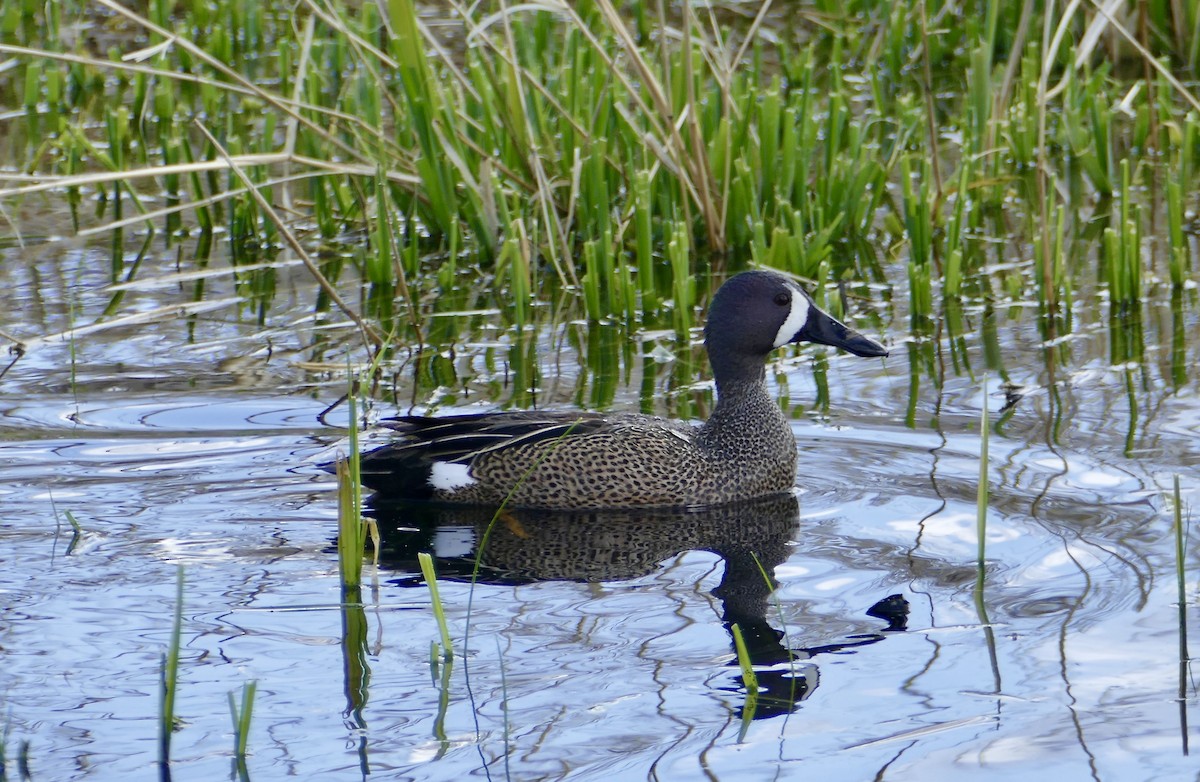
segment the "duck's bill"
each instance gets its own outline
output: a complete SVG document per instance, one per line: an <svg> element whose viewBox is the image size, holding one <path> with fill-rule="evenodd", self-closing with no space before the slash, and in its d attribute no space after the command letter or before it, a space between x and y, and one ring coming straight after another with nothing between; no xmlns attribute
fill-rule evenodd
<svg viewBox="0 0 1200 782"><path fill-rule="evenodd" d="M884 346L848 327L815 307L810 308L809 314L805 324L795 336L791 342L806 341L836 347L861 357L881 357L889 355Z"/></svg>

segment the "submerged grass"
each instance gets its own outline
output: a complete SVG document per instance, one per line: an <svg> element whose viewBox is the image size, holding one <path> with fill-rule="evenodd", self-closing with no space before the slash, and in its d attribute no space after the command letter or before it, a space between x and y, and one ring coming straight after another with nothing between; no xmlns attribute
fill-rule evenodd
<svg viewBox="0 0 1200 782"><path fill-rule="evenodd" d="M163 778L169 779L170 775L168 770L171 758L171 742L176 726L175 704L177 692L182 628L182 613L184 589L184 572L181 564L176 571L176 590L172 628L167 650L162 656L161 675L159 733L159 766Z"/></svg>
<svg viewBox="0 0 1200 782"><path fill-rule="evenodd" d="M500 637L495 637L501 691L502 735L504 750L503 754L505 779L511 780L511 771L510 760L514 749L512 739L510 722L508 717L509 713L509 696L507 686L507 679L505 671L503 654L500 645Z"/></svg>
<svg viewBox="0 0 1200 782"><path fill-rule="evenodd" d="M366 378L374 383L398 344L452 344L449 313L462 312L464 279L485 279L495 316L519 335L538 320L538 304L564 291L587 322L672 331L688 345L712 275L755 262L814 280L819 301L837 288L910 314L913 378L934 370L932 323L961 336L964 304L984 312L985 348L998 365L993 306L1036 300L1049 344L1077 292L1096 282L1112 309L1113 364L1142 358L1125 329L1160 283L1170 282L1179 320L1195 271L1200 107L1189 85L1200 65L1200 0L1147 4L1148 23L1134 34L1097 2L1050 5L915 0L797 8L788 24L766 31L769 0L741 22L719 21L721 7L616 6L611 1L447 4L455 33L440 34L413 0L361 5L303 1L293 7L234 2L152 4L144 15L111 0L90 4L7 3L0 12L0 105L22 107L0 118L0 133L25 152L18 169L0 171L0 247L32 241L13 214L42 198L62 201L79 236L108 235L110 299L95 323L71 321L64 334L10 337L16 357L65 337L72 346L97 331L203 314L249 300L261 321L275 292L277 255L297 257L317 283L314 311L339 313L374 357ZM350 395L350 458L338 463L339 553L347 706L361 725L369 679L360 581L369 525L363 522L355 388ZM130 309L122 291L145 277L152 239L179 250L178 273L208 274L213 236L224 237L237 297L213 302L198 276L184 304L150 312ZM440 704L434 730L444 753L453 653L431 559L423 555L442 644L430 656ZM977 508L976 606L995 655L985 601L989 427L985 385ZM180 569L173 639L163 661L159 753L168 764L178 672L183 575ZM1182 520L1176 481L1181 681L1187 653ZM732 629L747 692L743 715L753 716L759 691L738 626ZM235 759L243 775L253 684L235 711ZM535 342L518 340L508 358L533 388ZM452 359L437 355L420 370L428 389L443 389ZM109 51L70 33L103 16ZM1174 350L1177 383L1187 377L1184 344ZM479 543L477 571L500 509ZM825 363L818 362L817 381L826 404ZM918 420L914 391L907 423Z"/></svg>
<svg viewBox="0 0 1200 782"><path fill-rule="evenodd" d="M742 720L738 741L744 741L757 709L759 693L759 684L751 658L738 623L733 623L731 627L737 658L746 695L742 710Z"/></svg>
<svg viewBox="0 0 1200 782"><path fill-rule="evenodd" d="M12 714L10 708L6 713L2 729L0 729L0 782L7 778L8 759L9 757L8 748L12 730Z"/></svg>
<svg viewBox="0 0 1200 782"><path fill-rule="evenodd" d="M1178 640L1178 682L1177 699L1179 711L1181 742L1183 754L1190 754L1190 734L1188 726L1188 716L1189 690L1193 688L1188 640L1188 600L1186 578L1186 546L1187 530L1185 525L1179 475L1174 475L1173 480L1173 527L1175 550L1175 560L1178 620L1177 632Z"/></svg>
<svg viewBox="0 0 1200 782"><path fill-rule="evenodd" d="M989 452L990 430L987 392L988 384L985 376L982 389L983 402L980 415L980 449L977 494L977 562L981 583L986 560L986 548L987 518L990 498L989 479L989 471L990 461Z"/></svg>
<svg viewBox="0 0 1200 782"><path fill-rule="evenodd" d="M357 603L360 595L363 563L368 536L372 540L375 562L377 566L380 547L378 528L373 519L365 518L362 514L361 456L359 447L358 424L357 384L355 381L348 396L348 413L349 457L336 460L335 469L338 486L338 562L344 602Z"/></svg>
<svg viewBox="0 0 1200 782"><path fill-rule="evenodd" d="M425 552L419 552L417 556L422 574L429 589L434 615L439 631L441 642L440 656L448 663L453 658L453 648L443 605L440 596L434 564L431 555ZM437 656L436 648L431 652L431 656Z"/></svg>
<svg viewBox="0 0 1200 782"><path fill-rule="evenodd" d="M367 526L361 514L361 484L355 474L351 459L339 459L336 465L338 486L338 554L339 570L343 592L360 590Z"/></svg>
<svg viewBox="0 0 1200 782"><path fill-rule="evenodd" d="M984 597L987 571L986 546L987 538L987 519L990 499L989 476L989 445L990 433L987 388L987 380L985 376L982 389L983 402L980 417L980 451L978 475L976 513L977 552L976 559L976 578L973 593L973 598L980 622L985 626L985 633L991 633L990 622Z"/></svg>
<svg viewBox="0 0 1200 782"><path fill-rule="evenodd" d="M1161 275L1180 287L1190 275L1193 246L1185 216L1196 208L1197 101L1184 79L1194 62L1198 0L1154 7L1159 26L1133 33L1100 5L1072 4L1060 11L981 0L957 6L934 2L864 3L765 30L770 1L741 23L717 20L718 9L618 8L609 1L449 5L455 32L448 36L425 23L413 0L358 7L302 2L293 13L256 5L253 35L233 0L141 15L111 0L95 0L118 31L111 57L42 33L72 22L36 6L13 6L0 25L0 50L15 66L0 74L0 95L25 112L0 120L24 139L28 160L0 189L5 209L48 190L63 196L79 229L111 231L111 281L130 284L142 273L140 258L124 254L121 233L131 228L172 241L225 227L234 266L248 266L282 250L301 259L322 290L314 306L343 312L372 350L422 336L421 294L454 283L459 263L490 273L506 319L520 328L531 322L531 304L566 285L588 318L654 325L662 315L686 337L703 294L696 276L755 261L823 282L887 282L904 292L917 334L939 315L937 301L1035 297L1052 316L1088 265L1097 269L1115 307L1131 309ZM347 294L341 267L313 251L352 235L367 238L348 258L369 295ZM1169 249L1162 269L1142 261L1159 213L1165 212ZM1015 268L998 269L987 244L991 236L1011 237ZM255 295L272 296L274 269L253 274ZM947 81L964 85L957 95L933 90ZM877 25L841 24L845 12ZM950 13L962 24L938 24Z"/></svg>
<svg viewBox="0 0 1200 782"><path fill-rule="evenodd" d="M240 705L235 700L233 692L228 692L228 701L234 734L234 769L239 779L244 781L249 779L249 774L246 762L248 739L252 718L253 705L257 686L256 682L252 681L244 684L241 691Z"/></svg>
<svg viewBox="0 0 1200 782"><path fill-rule="evenodd" d="M25 738L18 742L15 758L17 778L23 781L34 779L29 755L31 742ZM6 716L3 729L0 733L0 782L4 782L8 777L8 761L10 756L8 751L9 741L11 735L12 721L11 711Z"/></svg>
<svg viewBox="0 0 1200 782"><path fill-rule="evenodd" d="M1186 669L1191 663L1188 649L1188 621L1187 617L1188 601L1186 578L1187 565L1186 548L1187 530L1185 526L1183 502L1181 494L1179 475L1173 477L1173 533L1175 548L1175 569L1177 593L1179 654L1181 674L1179 698L1182 704L1186 699Z"/></svg>

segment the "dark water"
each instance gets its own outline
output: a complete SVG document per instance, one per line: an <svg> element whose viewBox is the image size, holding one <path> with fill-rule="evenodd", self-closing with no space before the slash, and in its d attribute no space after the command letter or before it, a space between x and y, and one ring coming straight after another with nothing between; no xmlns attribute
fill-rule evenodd
<svg viewBox="0 0 1200 782"><path fill-rule="evenodd" d="M345 440L318 417L344 390L346 330L310 316L311 286L294 267L282 268L263 323L225 275L212 278L194 319L153 315L192 299L167 258L141 276L164 282L129 292L125 310L154 318L61 338L73 325L93 324L108 299L102 266L83 249L4 250L0 304L6 333L35 342L0 381L4 444L0 454L0 693L11 775L24 741L33 779L151 778L156 774L158 673L171 629L177 566L185 568L183 647L171 778L205 780L230 776L233 741L226 694L257 681L247 772L252 779L663 779L1194 779L1199 768L1187 753L1197 704L1190 667L1182 663L1170 490L1177 475L1193 519L1200 445L1196 371L1200 329L1194 291L1173 302L1164 291L1147 303L1134 359L1120 356L1101 296L1080 291L1073 328L1049 361L1031 310L970 311L958 332L914 336L900 308L880 310L892 358L875 362L810 350L779 357L769 376L791 412L801 456L797 497L706 513L504 517L494 525L477 583L470 585L475 547L491 517L404 507L380 508L384 559L360 610L340 608L332 479L318 468ZM447 407L490 408L522 400L533 373L539 402L701 415L711 392L688 354L674 361L671 336L588 327L569 313L521 336L485 308L456 318L452 382L413 386L410 368L397 371L400 397ZM434 551L456 656L450 668L431 665L430 644L439 637L414 555ZM977 591L976 496L982 407L992 416L985 578ZM763 690L750 720L730 636L733 621L744 630ZM1194 599L1196 550L1187 540L1186 595ZM73 540L68 511L83 528Z"/></svg>

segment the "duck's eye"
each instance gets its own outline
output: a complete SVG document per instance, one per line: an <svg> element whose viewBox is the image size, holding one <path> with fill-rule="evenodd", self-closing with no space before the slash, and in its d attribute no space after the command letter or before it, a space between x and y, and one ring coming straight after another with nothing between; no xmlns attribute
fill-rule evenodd
<svg viewBox="0 0 1200 782"><path fill-rule="evenodd" d="M788 306L791 302L791 295L786 292L780 292L774 296L774 303L779 306Z"/></svg>

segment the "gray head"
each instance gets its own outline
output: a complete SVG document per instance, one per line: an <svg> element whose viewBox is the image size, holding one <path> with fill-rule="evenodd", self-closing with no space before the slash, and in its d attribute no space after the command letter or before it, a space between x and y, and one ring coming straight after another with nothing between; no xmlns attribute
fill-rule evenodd
<svg viewBox="0 0 1200 782"><path fill-rule="evenodd" d="M871 357L887 356L888 352L883 346L851 329L818 308L809 296L796 283L777 273L757 270L741 273L727 280L713 298L705 329L705 342L716 379L758 379L769 352L790 343L809 342L839 347L858 356Z"/></svg>

